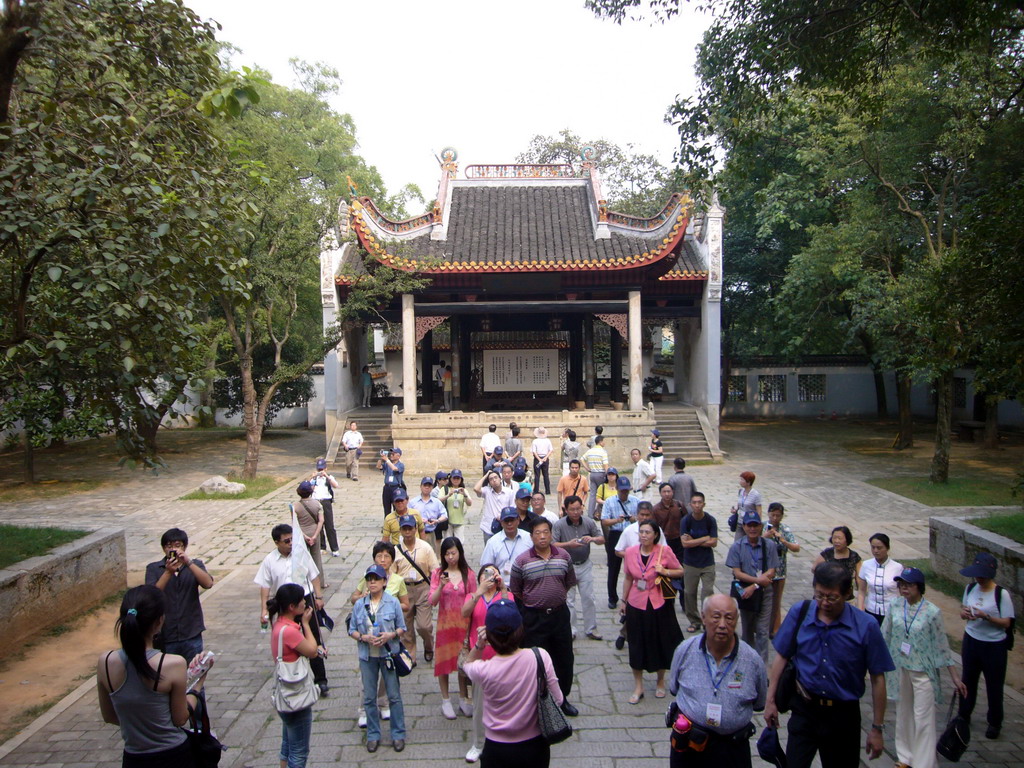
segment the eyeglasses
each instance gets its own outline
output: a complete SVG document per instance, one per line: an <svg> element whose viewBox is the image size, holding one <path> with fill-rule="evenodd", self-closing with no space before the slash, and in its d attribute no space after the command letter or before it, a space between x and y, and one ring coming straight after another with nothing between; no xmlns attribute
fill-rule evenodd
<svg viewBox="0 0 1024 768"><path fill-rule="evenodd" d="M814 592L814 600L823 603L831 605L839 602L843 599L842 595L834 593L828 594L823 594L819 592Z"/></svg>

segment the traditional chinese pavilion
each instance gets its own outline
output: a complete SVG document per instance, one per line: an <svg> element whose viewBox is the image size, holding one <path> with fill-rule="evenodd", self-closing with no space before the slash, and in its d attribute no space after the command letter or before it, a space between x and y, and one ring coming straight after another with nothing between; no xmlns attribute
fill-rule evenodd
<svg viewBox="0 0 1024 768"><path fill-rule="evenodd" d="M642 382L654 359L643 349L667 327L674 336L671 396L702 411L718 437L722 210L715 202L709 210L695 214L686 194L673 194L656 215L644 219L608 210L594 163L585 160L578 168L568 165L470 165L459 179L453 150L442 156L442 175L433 211L399 222L384 216L371 198L355 196L343 210L362 250L395 269L419 271L430 283L414 294L400 295L379 314L402 333L391 344L401 350L400 370L381 371L400 384L402 413L439 409L441 395L429 385L441 359L453 366L454 410L594 408L596 386L595 329L610 336L610 360L600 364L610 375L610 400L633 412L644 409ZM359 374L364 364L380 362L366 349L365 334L353 336L325 362L327 411L340 416L359 403ZM326 323L333 320L335 302L345 302L353 266L360 264L360 249L350 242L323 252L322 287Z"/></svg>

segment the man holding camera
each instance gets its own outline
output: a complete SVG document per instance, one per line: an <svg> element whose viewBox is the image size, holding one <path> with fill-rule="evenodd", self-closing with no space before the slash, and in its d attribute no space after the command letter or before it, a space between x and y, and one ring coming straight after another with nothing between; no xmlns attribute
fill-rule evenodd
<svg viewBox="0 0 1024 768"><path fill-rule="evenodd" d="M188 661L203 651L202 633L205 629L203 612L199 597L199 588L210 589L214 582L201 560L192 558L187 554L188 536L184 530L172 527L161 536L161 545L166 557L146 566L145 584L155 586L164 593L165 607L164 624L158 636L156 645L165 652L182 656Z"/></svg>
<svg viewBox="0 0 1024 768"><path fill-rule="evenodd" d="M754 711L764 710L767 693L767 677L764 663L754 649L739 640L736 634L739 610L736 600L726 595L718 594L705 599L702 612L703 634L689 638L676 648L670 670L667 688L675 698L666 718L671 729L670 768L720 767L751 768L750 738L756 730L751 721Z"/></svg>
<svg viewBox="0 0 1024 768"><path fill-rule="evenodd" d="M334 522L333 504L334 496L334 490L339 485L335 477L327 472L327 459L321 458L316 461L316 473L307 481L312 484L312 498L320 504L323 516L323 523L318 544L323 550L325 541L329 545L332 556L336 557L340 556L337 535Z"/></svg>
<svg viewBox="0 0 1024 768"><path fill-rule="evenodd" d="M402 453L401 448L393 447L389 449L382 449L376 466L382 473L384 478L384 484L382 492L382 501L385 518L392 511L394 492L399 489L405 489L404 476L405 466L401 459Z"/></svg>

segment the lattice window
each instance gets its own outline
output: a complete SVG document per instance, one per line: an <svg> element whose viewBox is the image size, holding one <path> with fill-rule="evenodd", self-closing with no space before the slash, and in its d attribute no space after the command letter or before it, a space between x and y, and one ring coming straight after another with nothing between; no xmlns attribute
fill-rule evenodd
<svg viewBox="0 0 1024 768"><path fill-rule="evenodd" d="M967 380L963 377L953 377L953 407L958 408L967 408Z"/></svg>
<svg viewBox="0 0 1024 768"><path fill-rule="evenodd" d="M762 402L786 402L786 375L758 375L758 394L757 399Z"/></svg>
<svg viewBox="0 0 1024 768"><path fill-rule="evenodd" d="M727 402L747 402L746 385L746 375L729 375L727 381Z"/></svg>
<svg viewBox="0 0 1024 768"><path fill-rule="evenodd" d="M798 374L797 380L798 386L798 398L800 402L817 402L826 400L826 374Z"/></svg>

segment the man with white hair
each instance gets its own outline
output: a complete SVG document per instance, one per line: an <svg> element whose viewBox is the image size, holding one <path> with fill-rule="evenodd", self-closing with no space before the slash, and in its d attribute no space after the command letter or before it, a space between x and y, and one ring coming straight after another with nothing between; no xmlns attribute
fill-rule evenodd
<svg viewBox="0 0 1024 768"><path fill-rule="evenodd" d="M736 633L739 611L737 602L727 595L717 594L704 600L702 612L703 633L685 640L675 651L668 679L669 691L675 698L671 714L673 720L684 726L679 716L685 717L690 728L673 727L671 737L670 768L692 768L696 766L751 768L750 738L756 730L751 721L754 711L764 710L767 691L767 675L763 661L755 650L740 640Z"/></svg>

